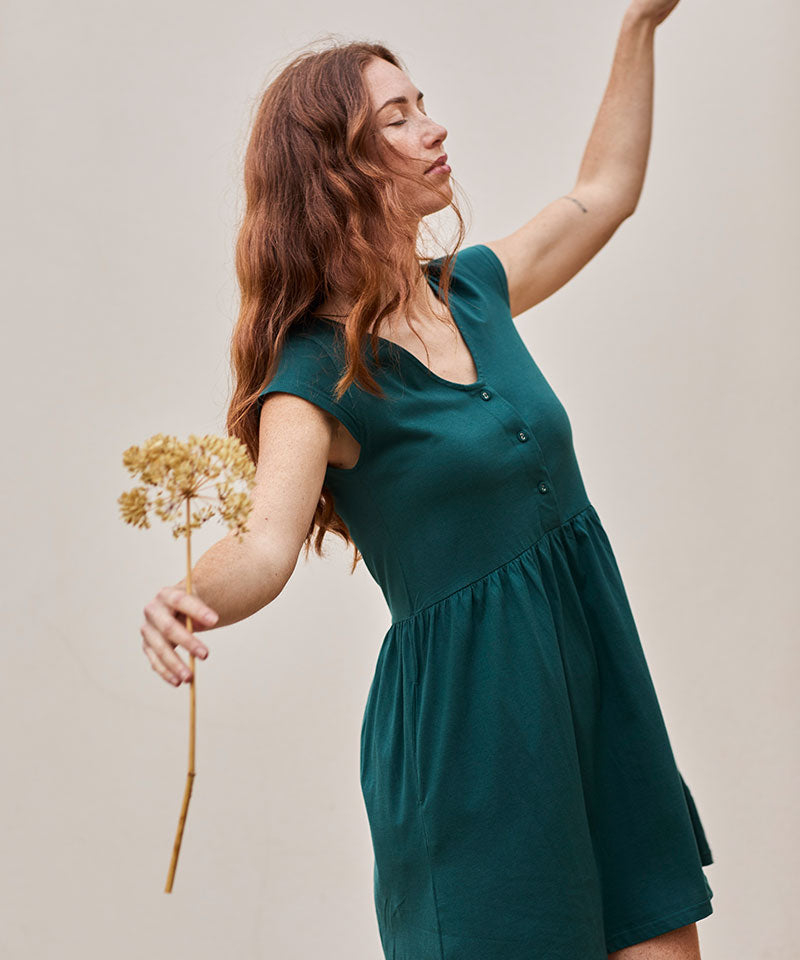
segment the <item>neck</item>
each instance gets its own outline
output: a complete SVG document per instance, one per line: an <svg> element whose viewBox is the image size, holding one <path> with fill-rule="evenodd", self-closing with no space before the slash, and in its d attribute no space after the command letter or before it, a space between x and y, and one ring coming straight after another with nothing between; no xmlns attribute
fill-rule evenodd
<svg viewBox="0 0 800 960"><path fill-rule="evenodd" d="M426 277L420 272L414 295L413 300L402 313L397 311L384 317L382 323L390 328L398 323L404 323L405 318L410 314L413 320L423 320L432 315L439 316L443 313L441 304L431 289ZM327 299L315 312L316 315L332 318L343 322L354 307L354 302L349 305L342 297L335 295Z"/></svg>

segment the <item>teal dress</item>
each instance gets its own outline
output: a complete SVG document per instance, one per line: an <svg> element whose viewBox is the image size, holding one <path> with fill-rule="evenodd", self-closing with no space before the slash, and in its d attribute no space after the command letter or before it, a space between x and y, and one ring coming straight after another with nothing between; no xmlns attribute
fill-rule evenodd
<svg viewBox="0 0 800 960"><path fill-rule="evenodd" d="M704 918L712 912L712 891L702 868L713 860L695 802L678 768L611 544L584 487L565 410L527 349L510 315L506 273L492 249L478 243L459 250L451 284L451 311L477 367L478 380L465 385L438 377L412 354L385 338L368 360L387 396L383 400L354 385L337 403L332 389L343 367L342 326L332 319L308 316L292 333L267 391L294 393L333 413L362 445L353 469L327 467L326 481L368 569L385 596L392 620L380 646L361 727L360 778L374 850L374 904L386 960L606 960L607 953ZM427 281L437 294L439 257Z"/></svg>

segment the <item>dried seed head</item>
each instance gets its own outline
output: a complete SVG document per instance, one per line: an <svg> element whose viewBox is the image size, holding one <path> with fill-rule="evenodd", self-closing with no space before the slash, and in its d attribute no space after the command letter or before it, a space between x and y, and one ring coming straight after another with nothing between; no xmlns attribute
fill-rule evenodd
<svg viewBox="0 0 800 960"><path fill-rule="evenodd" d="M186 536L190 531L216 515L238 536L247 532L246 521L252 507L249 491L255 483L255 465L246 448L237 437L203 436L190 435L185 444L172 436L157 433L140 446L133 445L123 452L123 464L131 475L139 478L143 484L123 493L118 499L122 520L135 526L148 528L150 510L163 520L173 523L173 537ZM186 501L190 501L190 520L186 522ZM191 500L205 501L193 510Z"/></svg>

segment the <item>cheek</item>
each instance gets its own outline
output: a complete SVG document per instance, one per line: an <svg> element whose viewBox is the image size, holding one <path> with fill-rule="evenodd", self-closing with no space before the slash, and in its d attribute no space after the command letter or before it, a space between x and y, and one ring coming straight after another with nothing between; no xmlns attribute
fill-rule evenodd
<svg viewBox="0 0 800 960"><path fill-rule="evenodd" d="M399 155L397 156L387 150L386 157L386 163L388 168L413 177L421 182L423 181L423 167L419 158L420 152L419 147L410 141L410 139L395 135L386 137L386 140ZM409 182L405 182L403 186L414 186Z"/></svg>

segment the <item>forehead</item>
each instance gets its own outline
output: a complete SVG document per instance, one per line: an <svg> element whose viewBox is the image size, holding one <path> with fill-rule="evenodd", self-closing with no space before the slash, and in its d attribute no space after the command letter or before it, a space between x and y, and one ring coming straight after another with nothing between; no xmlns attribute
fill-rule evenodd
<svg viewBox="0 0 800 960"><path fill-rule="evenodd" d="M378 58L373 58L364 68L364 78L373 108L378 109L389 97L405 95L413 104L417 95L417 89L404 71L385 60Z"/></svg>

